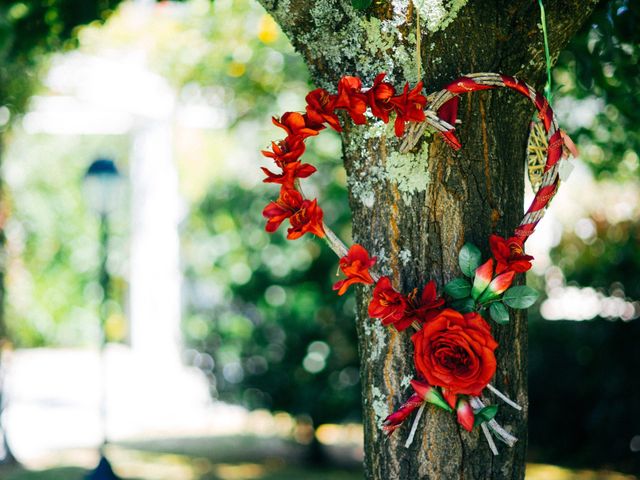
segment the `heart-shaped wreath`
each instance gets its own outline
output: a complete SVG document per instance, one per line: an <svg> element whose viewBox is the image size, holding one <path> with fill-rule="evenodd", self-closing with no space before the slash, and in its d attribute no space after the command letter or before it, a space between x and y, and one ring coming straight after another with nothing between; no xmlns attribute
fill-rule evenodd
<svg viewBox="0 0 640 480"><path fill-rule="evenodd" d="M389 435L402 424L414 410L419 409L405 445L410 446L426 402L456 414L458 422L469 432L479 424L493 453L498 454L491 432L511 447L517 439L496 422L497 405L486 405L480 397L485 388L515 409L522 408L489 383L496 371L495 350L498 345L485 318L489 317L500 324L509 321L507 306L516 309L529 308L537 299L537 291L525 286L511 286L516 274L529 271L533 257L524 253L524 244L543 216L559 185L561 165L576 155L575 146L558 125L547 99L527 84L513 77L492 73L479 73L466 75L450 83L437 93L423 96L421 81L412 90L407 83L399 95L381 72L375 79L370 89L363 90L360 78L345 75L339 82L336 95L319 88L306 95L306 113L287 112L272 122L286 132L286 139L271 144L271 150L262 151L263 155L272 159L281 170L275 173L263 167L266 182L281 185L279 197L264 208L263 214L267 219L266 230L274 233L285 220L289 219L288 239L294 240L308 232L325 239L340 259L339 265L346 278L333 285L341 296L351 285L358 283L375 285L368 310L369 316L400 332L412 326L416 331L412 336L416 377L410 382L414 392L407 401L385 419L382 427ZM323 221L323 212L316 199L306 199L301 189L300 179L309 177L317 170L312 165L301 162L306 139L316 135L328 126L339 132L343 129L335 110L345 110L356 125L367 124L366 112L385 123L395 114L394 129L397 137L403 137L399 151L404 154L413 147L427 128L435 129L453 149L461 149L461 144L454 134L460 93L506 87L530 99L538 110L538 116L547 138L546 160L539 188L521 223L509 239L492 234L489 239L492 256L483 263L479 249L471 244L465 244L459 253L459 264L464 277L454 279L444 286L444 297L438 295L434 280L428 282L420 294L417 289L406 295L395 290L390 279L372 271L377 259L356 243L348 249Z"/></svg>

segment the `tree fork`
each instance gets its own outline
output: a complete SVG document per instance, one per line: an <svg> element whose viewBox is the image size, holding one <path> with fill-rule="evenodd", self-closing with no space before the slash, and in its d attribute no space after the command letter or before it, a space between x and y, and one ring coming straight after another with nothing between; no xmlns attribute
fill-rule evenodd
<svg viewBox="0 0 640 480"><path fill-rule="evenodd" d="M343 135L343 160L348 175L354 239L379 258L380 270L391 277L395 287L406 293L434 278L440 287L458 274L457 255L464 242L474 242L488 255L487 239L491 232L509 236L523 215L523 178L528 127L534 109L526 100L509 91L474 92L461 98L457 133L463 148L455 153L438 137L426 136L408 154L400 154L390 125L386 129L375 123L357 127L348 124ZM527 430L527 325L524 313L512 314L509 325L493 325L493 334L500 345L497 353L498 368L493 384L525 408L519 412L503 405L498 420L520 439L513 449L499 443L500 455L494 458L479 428L471 433L462 430L453 416L433 407L426 408L412 446L404 448L411 421L387 438L380 428L382 420L409 395L408 383L414 373L410 332L397 332L369 319L366 312L372 289L357 290L357 318L363 394L363 420L365 435L365 475L367 479L518 479L524 477ZM355 12L347 0L261 0L305 59L316 84L333 90L341 75L357 75L369 86L377 72L386 71L396 86L417 81L415 15L412 4L401 1L379 3L366 12ZM423 18L421 62L426 93L435 91L465 73L493 71L517 76L541 89L544 77L544 56L537 3L528 1L482 2L455 7L444 13L439 25L433 18ZM554 1L546 4L551 53L554 57L594 9L595 3Z"/></svg>

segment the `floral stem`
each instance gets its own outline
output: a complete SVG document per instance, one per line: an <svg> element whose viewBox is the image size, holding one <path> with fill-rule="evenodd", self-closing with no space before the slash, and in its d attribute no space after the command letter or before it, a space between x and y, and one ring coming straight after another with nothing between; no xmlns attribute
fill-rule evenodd
<svg viewBox="0 0 640 480"><path fill-rule="evenodd" d="M499 453L496 446L488 427L487 427L486 423L482 423L480 426L492 452L494 456L497 456Z"/></svg>
<svg viewBox="0 0 640 480"><path fill-rule="evenodd" d="M499 439L511 447L517 442L517 438L504 429L498 422L492 419L487 422L488 426L496 435ZM481 409L485 407L485 405L480 398L475 396L470 396L470 403L474 409Z"/></svg>
<svg viewBox="0 0 640 480"><path fill-rule="evenodd" d="M323 221L323 228L325 232L325 236L324 239L337 256L340 258L348 254L348 249L346 246L328 226Z"/></svg>
<svg viewBox="0 0 640 480"><path fill-rule="evenodd" d="M506 395L490 384L487 384L487 388L491 391L502 400L513 408L519 411L522 411L522 407L516 403L506 396Z"/></svg>
<svg viewBox="0 0 640 480"><path fill-rule="evenodd" d="M426 403L422 403L417 413L408 437L405 444L405 448L409 448L411 445L414 439L415 434L422 414Z"/></svg>

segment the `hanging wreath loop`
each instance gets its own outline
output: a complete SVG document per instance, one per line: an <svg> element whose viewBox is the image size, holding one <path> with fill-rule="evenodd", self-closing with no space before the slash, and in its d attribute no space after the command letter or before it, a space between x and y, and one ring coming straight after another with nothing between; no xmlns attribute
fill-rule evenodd
<svg viewBox="0 0 640 480"><path fill-rule="evenodd" d="M480 427L491 450L496 456L498 451L492 436L511 446L518 440L495 420L499 405L488 403L491 396L520 411L520 406L490 383L497 369L495 354L498 344L492 336L489 319L501 324L509 322L509 309L526 309L536 301L538 292L526 286L512 286L515 276L530 269L533 257L525 253L524 244L542 218L560 183L561 164L577 154L569 137L561 130L546 98L524 82L512 77L495 73L475 73L458 78L437 92L424 96L421 81L412 89L407 83L398 94L394 86L384 80L385 74L380 73L369 89L363 89L360 78L347 76L340 79L335 95L321 88L307 94L305 112L287 112L272 122L286 132L285 139L271 143L271 149L261 152L276 163L278 173L263 167L266 182L280 185L279 197L263 209L267 232L275 232L284 221L289 220L287 238L293 240L309 233L325 239L339 258L339 266L345 277L333 286L339 295L344 294L352 284L374 285L368 310L369 316L398 331L413 328L415 374L408 399L379 425L388 435L396 430L418 409L406 445L411 445L421 416L427 403L455 414L458 422L465 430ZM491 257L483 262L480 250L469 242L459 251L459 265L463 276L446 283L439 295L434 280L407 294L397 291L389 277L375 273L376 260L362 245L355 244L348 248L326 224L317 200L304 197L300 181L316 172L316 167L302 162L306 140L317 135L328 126L339 132L343 129L337 111L343 109L357 126L368 122L367 113L385 123L394 117L394 132L400 140L399 152L407 153L415 146L427 129L435 130L455 151L463 147L455 135L459 96L469 92L505 87L529 98L536 108L546 137L546 156L536 195L512 237L490 236Z"/></svg>

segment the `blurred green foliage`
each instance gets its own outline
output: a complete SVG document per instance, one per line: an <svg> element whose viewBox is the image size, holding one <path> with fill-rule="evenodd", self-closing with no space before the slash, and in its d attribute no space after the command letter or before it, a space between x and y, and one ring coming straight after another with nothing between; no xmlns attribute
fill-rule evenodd
<svg viewBox="0 0 640 480"><path fill-rule="evenodd" d="M218 398L243 404L250 408L264 407L312 416L314 422L332 422L358 418L360 409L357 346L355 334L353 291L339 298L332 289L336 276L337 262L332 251L318 239L306 238L293 242L286 241L282 231L271 236L264 231L263 207L276 192L251 194L234 183L217 184L192 213L183 242L187 281L187 304L191 307L184 325L185 334L197 351L192 353L192 362L208 370ZM327 215L333 219L332 224L348 235L349 216L343 184L325 174L322 198ZM202 357L211 354L212 362Z"/></svg>
<svg viewBox="0 0 640 480"><path fill-rule="evenodd" d="M13 212L5 227L7 239L7 282L6 321L10 339L20 346L69 345L94 344L98 336L98 310L103 294L97 280L99 255L98 224L96 216L88 210L82 190L82 180L88 164L98 152L112 152L117 159L125 157L129 145L127 137L85 137L38 135L18 136L10 144L7 154L9 160L3 167L3 175L10 186ZM128 220L126 205L112 219L111 251L108 266L114 278L111 295L116 300L106 305L115 337L119 337L115 323L121 318L126 285L121 281L126 275L126 249Z"/></svg>
<svg viewBox="0 0 640 480"><path fill-rule="evenodd" d="M120 0L7 0L0 5L0 107L6 107L12 116L22 112L38 81L38 71L45 54L49 52L73 47L75 43L74 33L77 27L90 22L104 20Z"/></svg>
<svg viewBox="0 0 640 480"><path fill-rule="evenodd" d="M640 163L638 157L640 150L640 41L640 0L610 0L601 4L590 20L560 55L554 73L559 92L556 98L565 112L561 114L563 126L579 143L582 159L588 163L599 177L613 176L623 181L640 174Z"/></svg>

